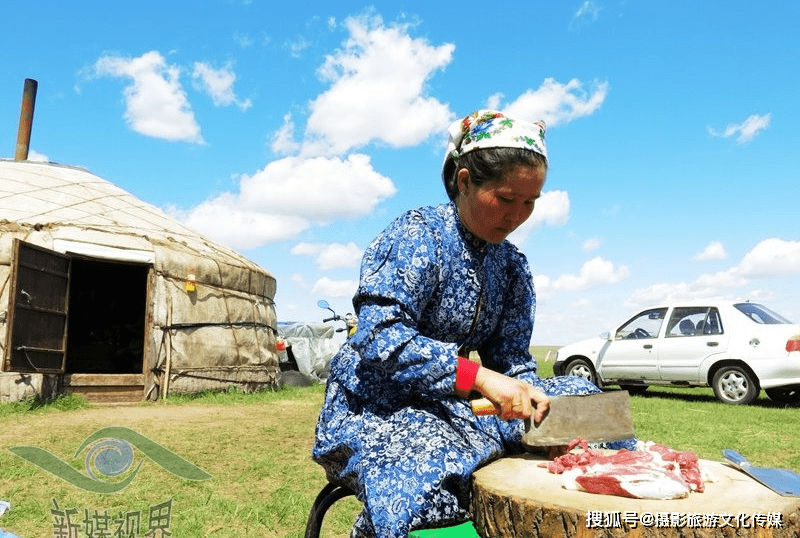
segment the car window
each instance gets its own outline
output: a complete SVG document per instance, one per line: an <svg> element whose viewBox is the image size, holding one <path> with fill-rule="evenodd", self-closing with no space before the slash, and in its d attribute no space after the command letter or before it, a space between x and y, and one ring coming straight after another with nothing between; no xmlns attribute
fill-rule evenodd
<svg viewBox="0 0 800 538"><path fill-rule="evenodd" d="M667 310L666 308L659 308L644 311L632 318L618 329L615 334L615 339L631 339L656 338L658 335Z"/></svg>
<svg viewBox="0 0 800 538"><path fill-rule="evenodd" d="M715 334L721 332L718 313L716 308L704 307L676 307L673 310L668 323L666 333L666 337L687 337L708 334Z"/></svg>
<svg viewBox="0 0 800 538"><path fill-rule="evenodd" d="M751 303L738 303L733 306L753 321L760 324L789 324L791 322L782 316L759 304Z"/></svg>
<svg viewBox="0 0 800 538"><path fill-rule="evenodd" d="M717 308L710 308L706 318L697 328L697 333L706 335L713 334L723 334L724 331L722 321L719 312Z"/></svg>

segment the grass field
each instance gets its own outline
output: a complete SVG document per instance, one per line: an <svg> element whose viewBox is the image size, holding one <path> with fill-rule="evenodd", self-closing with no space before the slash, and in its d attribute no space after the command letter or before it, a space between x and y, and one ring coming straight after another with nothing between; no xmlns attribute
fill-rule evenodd
<svg viewBox="0 0 800 538"><path fill-rule="evenodd" d="M51 514L56 502L60 511L75 509L70 520L84 532L88 525L109 525L112 537L118 515L140 515L140 537L156 519L149 518L149 510L169 501L169 530L175 537L302 537L309 508L325 481L324 472L309 459L315 423L325 387L316 387L251 394L234 392L185 397L127 407L93 407L72 396L43 406L34 402L0 405L0 499L12 502L12 510L0 518L0 526L24 538L52 537L59 520ZM757 465L789 468L800 472L800 408L778 408L762 395L753 405L744 407L719 404L709 389L651 389L643 396L632 396L632 409L638 438L696 452L703 459L720 460L723 447L736 449ZM9 451L11 446L26 445L44 448L83 473L86 453L74 454L81 442L98 429L109 426L126 426L156 442L210 473L210 481L191 481L177 477L137 453L137 461L144 461L138 475L124 491L113 494L89 493L46 472ZM323 536L347 536L359 504L349 499L336 504L324 521ZM545 360L549 348L536 348L542 376L552 375L552 361Z"/></svg>

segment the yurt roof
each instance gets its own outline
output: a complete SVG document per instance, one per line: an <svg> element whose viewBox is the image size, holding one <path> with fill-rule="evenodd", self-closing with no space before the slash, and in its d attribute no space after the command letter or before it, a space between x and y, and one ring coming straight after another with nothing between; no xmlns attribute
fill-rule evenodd
<svg viewBox="0 0 800 538"><path fill-rule="evenodd" d="M28 240L39 238L38 242L55 250L107 258L153 263L170 274L170 265L204 264L239 268L236 287L263 294L263 285L274 289L274 278L268 271L231 249L206 238L181 224L158 208L141 200L115 185L83 169L51 163L0 159L0 236L7 232L18 235L23 232ZM260 275L260 284L242 282L242 270ZM198 273L206 272L198 267ZM210 272L219 272L209 267ZM0 245L1 250L8 245Z"/></svg>

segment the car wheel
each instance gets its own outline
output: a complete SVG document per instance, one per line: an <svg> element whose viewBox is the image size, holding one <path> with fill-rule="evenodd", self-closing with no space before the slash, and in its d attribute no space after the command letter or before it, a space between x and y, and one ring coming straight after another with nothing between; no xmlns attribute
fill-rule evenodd
<svg viewBox="0 0 800 538"><path fill-rule="evenodd" d="M759 389L755 381L749 372L738 366L723 366L713 375L712 387L716 397L724 403L738 405L745 405L751 403L758 395Z"/></svg>
<svg viewBox="0 0 800 538"><path fill-rule="evenodd" d="M800 385L792 385L788 386L776 387L773 388L765 389L766 395L774 402L778 404L785 405L800 403Z"/></svg>
<svg viewBox="0 0 800 538"><path fill-rule="evenodd" d="M564 375L581 377L597 385L597 377L591 364L586 359L572 359L567 366Z"/></svg>

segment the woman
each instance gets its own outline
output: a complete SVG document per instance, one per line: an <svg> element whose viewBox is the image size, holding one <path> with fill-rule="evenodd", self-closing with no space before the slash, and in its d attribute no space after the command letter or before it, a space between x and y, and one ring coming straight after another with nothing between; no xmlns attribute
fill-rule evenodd
<svg viewBox="0 0 800 538"><path fill-rule="evenodd" d="M540 421L549 406L549 395L592 393L599 390L581 377L539 379L536 361L529 352L535 307L533 281L525 256L504 239L531 215L548 171L543 125L511 119L496 111L479 111L452 125L442 177L451 203L410 211L401 216L371 243L363 258L359 288L353 300L359 318L358 330L332 359L325 400L317 426L313 458L325 468L330 480L351 487L365 506L353 527L352 536L404 537L412 529L447 525L468 520L471 473L478 467L506 454L520 452L524 417ZM466 398L474 391L488 398L499 408L499 417L475 417ZM472 351L477 351L481 364L468 360Z"/></svg>

